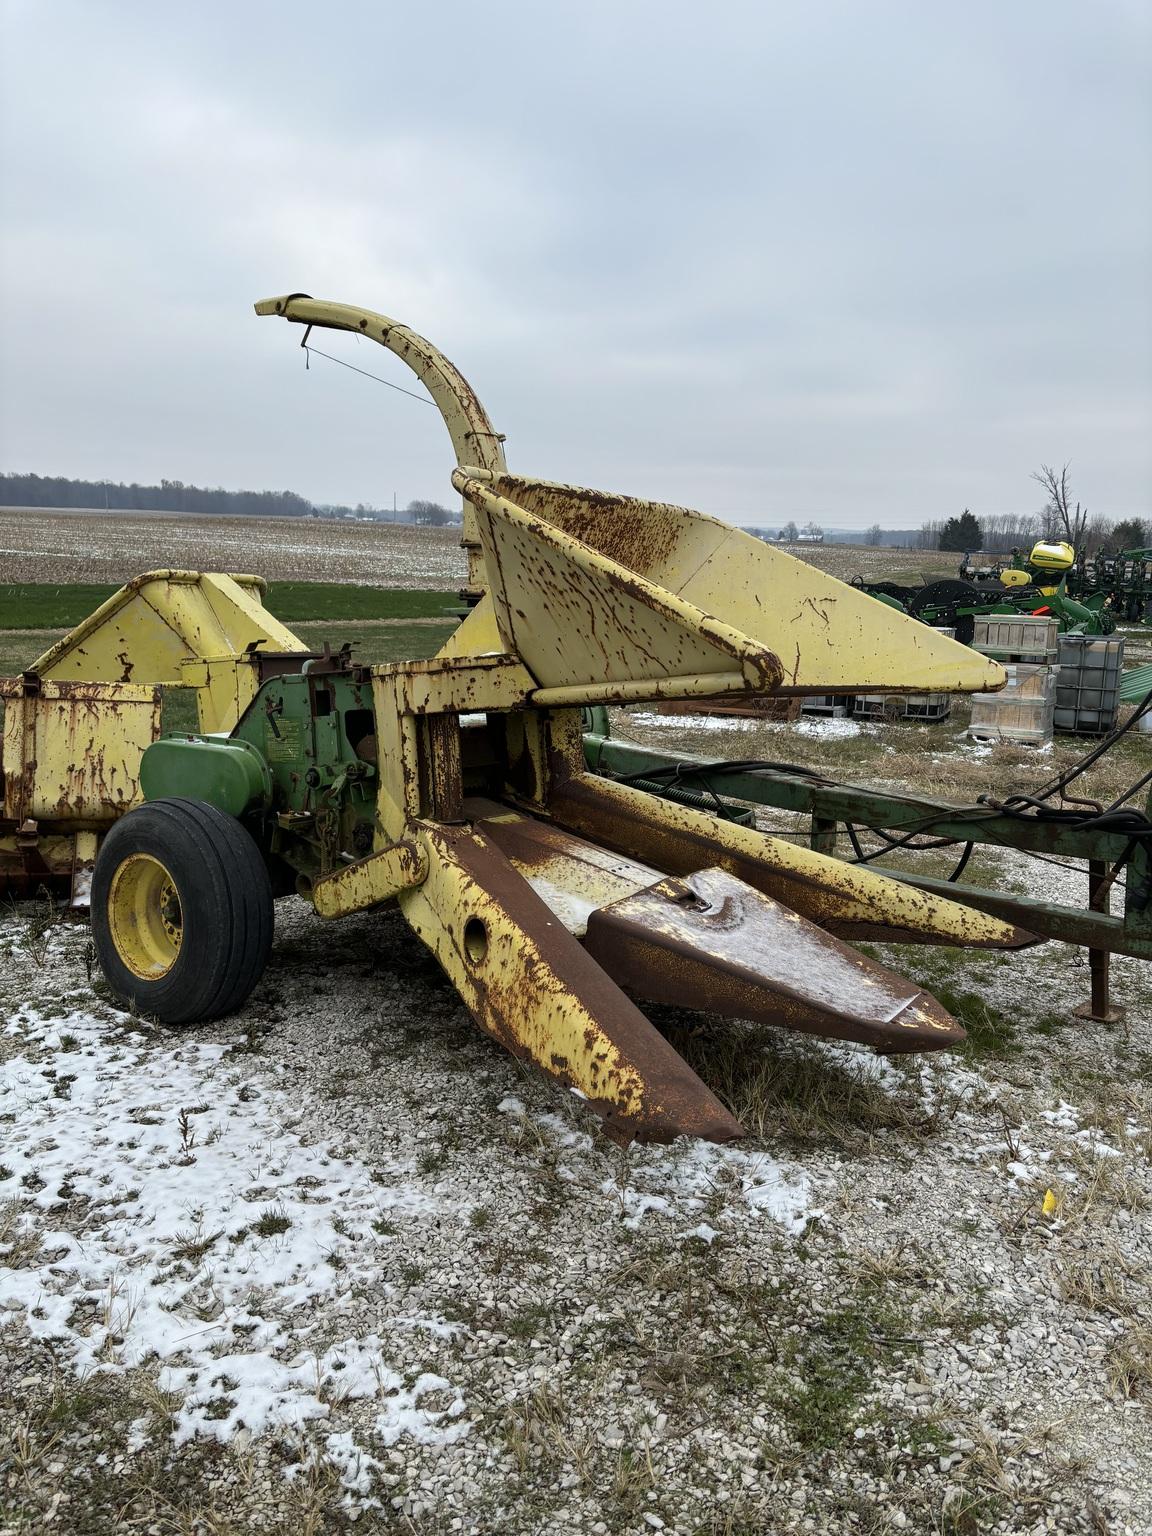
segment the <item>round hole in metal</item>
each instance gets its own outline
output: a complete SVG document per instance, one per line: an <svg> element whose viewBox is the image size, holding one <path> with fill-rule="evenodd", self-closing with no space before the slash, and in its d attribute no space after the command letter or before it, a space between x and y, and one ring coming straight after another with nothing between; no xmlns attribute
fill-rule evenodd
<svg viewBox="0 0 1152 1536"><path fill-rule="evenodd" d="M465 952L469 960L477 964L485 958L488 946L488 931L485 923L478 916L467 919L463 935Z"/></svg>

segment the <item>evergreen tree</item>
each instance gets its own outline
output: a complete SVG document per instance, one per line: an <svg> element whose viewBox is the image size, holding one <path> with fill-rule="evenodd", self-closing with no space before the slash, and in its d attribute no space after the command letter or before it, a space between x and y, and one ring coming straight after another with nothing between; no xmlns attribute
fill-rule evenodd
<svg viewBox="0 0 1152 1536"><path fill-rule="evenodd" d="M939 548L943 551L965 552L979 550L983 547L983 535L979 522L967 507L960 516L948 519L943 526L940 537Z"/></svg>
<svg viewBox="0 0 1152 1536"><path fill-rule="evenodd" d="M1139 518L1130 518L1117 523L1113 528L1107 541L1108 547L1116 552L1147 547L1152 543L1152 525L1146 526Z"/></svg>

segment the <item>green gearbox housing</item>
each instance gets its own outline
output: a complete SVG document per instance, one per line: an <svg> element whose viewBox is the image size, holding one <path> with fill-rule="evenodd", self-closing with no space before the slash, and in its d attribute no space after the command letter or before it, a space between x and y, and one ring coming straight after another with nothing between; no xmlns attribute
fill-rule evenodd
<svg viewBox="0 0 1152 1536"><path fill-rule="evenodd" d="M307 657L300 672L279 675L264 683L229 735L169 733L144 751L140 784L146 801L176 797L202 800L245 823L267 855L276 856L308 881L373 851L376 823L376 741L370 672L341 658Z"/></svg>

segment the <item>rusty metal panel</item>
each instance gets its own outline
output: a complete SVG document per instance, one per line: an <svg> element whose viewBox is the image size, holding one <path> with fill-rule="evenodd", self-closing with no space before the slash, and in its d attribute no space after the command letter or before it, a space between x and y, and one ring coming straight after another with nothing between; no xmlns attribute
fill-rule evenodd
<svg viewBox="0 0 1152 1536"><path fill-rule="evenodd" d="M41 681L27 675L21 679L0 682L0 695L5 701L3 757L4 775L4 817L13 821L99 827L107 824L140 801L139 772L143 751L160 732L160 689L139 684Z"/></svg>
<svg viewBox="0 0 1152 1536"><path fill-rule="evenodd" d="M408 825L420 816L422 794L416 717L404 708L402 700L403 677L396 669L375 668L373 672L372 690L377 746L377 816L385 837L391 840L399 840L406 836Z"/></svg>
<svg viewBox="0 0 1152 1536"><path fill-rule="evenodd" d="M402 709L409 714L435 714L450 711L461 713L488 710L507 710L525 706L536 685L535 680L519 660L506 654L491 655L438 656L425 660L382 664L372 668L373 675L395 678Z"/></svg>
<svg viewBox="0 0 1152 1536"><path fill-rule="evenodd" d="M71 898L74 906L82 908L87 906L98 835L94 833L41 833L36 823L25 823L11 832L0 827L0 897L30 898L43 890Z"/></svg>
<svg viewBox="0 0 1152 1536"><path fill-rule="evenodd" d="M197 686L202 729L216 731L231 729L254 693L259 680L245 653L257 643L274 652L307 655L307 646L261 605L262 581L256 577L162 569L133 579L39 658L31 670L44 680L134 683L182 683Z"/></svg>
<svg viewBox="0 0 1152 1536"><path fill-rule="evenodd" d="M811 1033L858 1041L888 1052L938 1049L960 1043L965 1031L926 993L724 870L707 868L678 879L556 827L488 802L468 801L464 807L479 832L498 847L548 907L615 981L646 1000L772 1023Z"/></svg>
<svg viewBox="0 0 1152 1536"><path fill-rule="evenodd" d="M559 824L674 874L685 875L713 864L723 868L841 938L911 943L937 943L1008 949L1037 942L1035 935L952 901L920 891L864 867L847 863L688 807L662 800L628 786L582 773L555 788L550 799L550 812Z"/></svg>
<svg viewBox="0 0 1152 1536"><path fill-rule="evenodd" d="M779 1025L799 1031L862 1043L886 1053L932 1050L959 1045L966 1031L928 994L725 871L715 868L660 882L590 913L585 946L616 981L646 1000Z"/></svg>
<svg viewBox="0 0 1152 1536"><path fill-rule="evenodd" d="M410 841L403 841L388 846L315 881L310 892L315 909L321 917L333 918L369 908L393 899L399 892L422 882L427 873L427 858L422 848Z"/></svg>
<svg viewBox="0 0 1152 1536"><path fill-rule="evenodd" d="M527 527L543 524L661 592L665 601L679 603L741 638L744 645L780 658L781 681L764 683L765 690L800 693L882 689L893 692L998 690L1006 680L1000 665L734 526L690 509L504 473L467 479L458 472L453 481L478 508L479 532L487 547L490 584L500 613L499 579L511 592L510 609L523 608L523 573L506 569L508 535L501 526L488 533L484 513L512 506ZM652 655L638 644L627 678L652 676ZM684 674L718 670L713 666L677 666L660 654L664 670ZM576 614L577 623L590 630L601 622L600 612L586 608ZM510 620L501 622L506 639L523 645L518 628ZM560 681L538 673L543 684ZM535 672L530 652L521 650Z"/></svg>
<svg viewBox="0 0 1152 1536"><path fill-rule="evenodd" d="M415 831L429 858L429 875L422 885L399 896L401 907L413 930L435 954L479 1024L516 1055L532 1059L554 1077L576 1089L604 1119L607 1132L619 1139L665 1141L682 1134L723 1142L742 1134L739 1124L564 927L491 841L470 831L422 823Z"/></svg>
<svg viewBox="0 0 1152 1536"><path fill-rule="evenodd" d="M543 689L584 688L709 676L712 690L737 687L775 690L784 678L777 654L723 619L704 611L539 518L529 516L505 498L496 495L478 479L456 471L453 481L475 508L497 623L507 651L520 657Z"/></svg>
<svg viewBox="0 0 1152 1536"><path fill-rule="evenodd" d="M428 804L425 812L435 821L453 823L462 820L463 786L459 716L453 712L423 717L420 743L423 761L422 779L426 787Z"/></svg>
<svg viewBox="0 0 1152 1536"><path fill-rule="evenodd" d="M561 922L574 936L584 937L592 911L649 888L661 878L661 871L576 836L549 822L540 821L491 801L470 798L463 809L480 833L496 845Z"/></svg>

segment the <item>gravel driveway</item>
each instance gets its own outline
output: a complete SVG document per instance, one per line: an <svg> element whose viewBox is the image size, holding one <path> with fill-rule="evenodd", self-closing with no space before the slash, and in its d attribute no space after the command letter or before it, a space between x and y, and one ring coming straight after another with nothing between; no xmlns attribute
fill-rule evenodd
<svg viewBox="0 0 1152 1536"><path fill-rule="evenodd" d="M479 1033L397 915L364 915L331 927L293 900L280 904L274 964L243 1014L198 1030L162 1030L112 1009L93 974L86 928L22 906L0 918L0 1203L0 1530L196 1533L367 1531L521 1533L1035 1532L1138 1533L1152 1529L1149 1153L1152 1146L1152 998L1146 966L1114 964L1126 1026L1071 1023L1067 1009L1088 991L1081 957L1051 945L1008 957L926 949L878 952L948 997L971 1030L963 1053L889 1064L858 1050L664 1009L657 1019L756 1129L740 1148L616 1149L576 1099L519 1066ZM1003 855L1004 880L1041 879L1041 896L1080 891L1064 871Z"/></svg>

